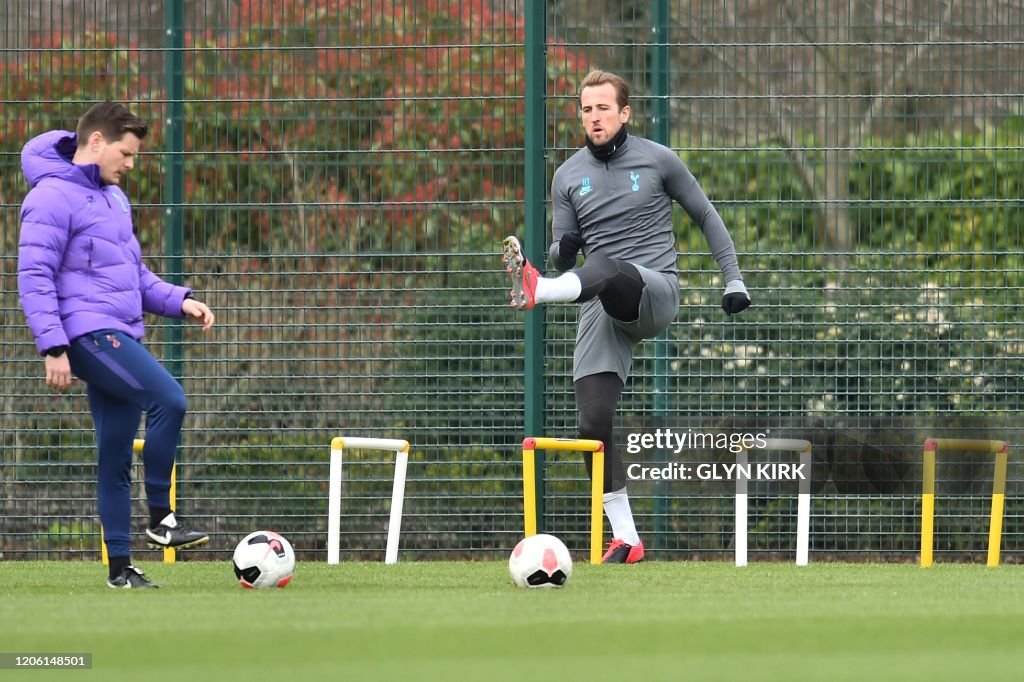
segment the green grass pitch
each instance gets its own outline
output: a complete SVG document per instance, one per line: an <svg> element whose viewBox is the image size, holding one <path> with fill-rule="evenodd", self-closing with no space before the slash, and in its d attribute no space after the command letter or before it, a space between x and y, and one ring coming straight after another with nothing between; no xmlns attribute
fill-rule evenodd
<svg viewBox="0 0 1024 682"><path fill-rule="evenodd" d="M577 563L571 582L562 590L517 590L508 579L505 562L412 562L390 566L377 563L300 563L293 583L282 590L252 591L238 587L228 562L139 563L163 589L131 592L107 589L99 562L1 562L0 571L0 652L93 653L93 670L0 672L1 679L206 680L502 680L559 682L563 680L1024 680L1024 567L938 564L930 570L911 565L821 564L802 567L779 563L752 564L740 570L728 563L650 562L633 566L591 566Z"/></svg>

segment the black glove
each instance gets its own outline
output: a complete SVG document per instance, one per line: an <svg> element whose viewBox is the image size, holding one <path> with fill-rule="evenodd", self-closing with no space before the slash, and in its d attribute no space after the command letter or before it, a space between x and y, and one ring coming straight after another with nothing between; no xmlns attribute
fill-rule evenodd
<svg viewBox="0 0 1024 682"><path fill-rule="evenodd" d="M575 261L579 252L586 244L585 240L580 234L569 232L562 236L559 242L558 251L560 258L567 261Z"/></svg>
<svg viewBox="0 0 1024 682"><path fill-rule="evenodd" d="M723 297L722 304L723 310L728 314L732 315L740 312L751 306L751 300L742 280L733 280L727 283Z"/></svg>

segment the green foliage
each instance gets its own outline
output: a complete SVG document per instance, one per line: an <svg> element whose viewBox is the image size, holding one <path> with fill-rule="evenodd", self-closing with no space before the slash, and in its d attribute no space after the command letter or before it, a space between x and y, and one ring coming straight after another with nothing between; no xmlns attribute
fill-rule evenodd
<svg viewBox="0 0 1024 682"><path fill-rule="evenodd" d="M974 276L962 278L958 285L981 285L992 280L986 274L997 268L1012 278L1005 285L1019 286L1021 273L1019 251L1024 250L1024 217L1017 206L1024 190L1024 156L1020 151L1024 136L1022 118L1011 117L973 132L953 134L941 131L899 139L869 139L861 149L854 150L847 173L856 251L890 257L882 264L893 270L925 270L926 281L938 285L940 272L974 270ZM772 258L771 266L783 266L799 254L821 254L824 248L817 240L821 228L815 202L820 198L809 195L792 158L781 148L703 151L690 148L685 139L675 143L686 150L682 156L717 206L741 249ZM681 241L691 250L701 253L701 235L681 216ZM1009 264L1002 256L1014 257Z"/></svg>
<svg viewBox="0 0 1024 682"><path fill-rule="evenodd" d="M52 550L65 551L71 553L81 553L95 550L97 543L95 539L100 532L99 524L91 520L85 521L73 518L52 522L44 533L38 533L34 539L35 544L42 550Z"/></svg>
<svg viewBox="0 0 1024 682"><path fill-rule="evenodd" d="M994 413L1019 409L1014 370L1023 349L1014 291L1024 283L1024 219L1018 209L1024 160L1020 152L1021 120L1013 119L973 135L933 134L927 138L873 142L855 154L850 173L851 213L857 236L855 250L830 267L816 239L818 214L783 149L728 151L684 155L733 234L755 306L741 316L738 326L722 327L715 314L721 285L701 234L684 215L677 222L681 247L683 300L678 322L671 330L671 374L685 383L677 391L684 412L709 411L701 395L742 396L743 403L714 406L717 410L793 414L873 413L877 414Z"/></svg>
<svg viewBox="0 0 1024 682"><path fill-rule="evenodd" d="M490 236L519 221L522 192L524 25L520 16L492 10L487 2L439 3L366 2L345 0L315 3L286 0L277 3L241 2L228 25L186 35L184 99L187 120L185 198L189 247L198 252L314 253L319 252L442 252L465 247L465 235ZM76 36L74 43L59 39L40 45L19 68L4 66L0 100L27 102L28 110L0 133L0 149L14 151L31 135L56 126L68 126L99 95L131 102L154 122L146 152L163 147L163 115L145 103L161 99L160 91L140 70L137 52L120 48L116 35L92 31ZM580 53L552 43L549 89L563 95L587 69ZM142 163L129 192L138 206L161 202L158 165ZM162 237L162 211L140 211L136 223L142 244ZM12 182L11 197L20 194Z"/></svg>
<svg viewBox="0 0 1024 682"><path fill-rule="evenodd" d="M1010 118L999 126L960 134L938 132L925 138L910 137L889 147L884 141L876 141L858 156L858 164L851 176L851 192L861 200L854 211L862 245L872 250L922 254L911 263L935 273L948 270L972 272L958 283L962 286L983 286L990 283L993 269L1005 274L1004 286L1021 286L1020 252L1024 246L1024 216L1017 205L1024 189L1020 175L1024 169L1024 158L1019 151L1022 139L1020 118Z"/></svg>
<svg viewBox="0 0 1024 682"><path fill-rule="evenodd" d="M434 3L394 3L331 2L309 9L308 3L291 0L275 4L272 24L266 16L251 16L243 6L236 31L197 37L197 46L219 48L197 53L193 79L209 90L210 100L194 103L189 146L212 148L218 155L199 172L210 204L244 195L250 203L311 203L304 223L290 210L219 213L215 221L196 219L206 232L199 240L216 248L237 241L256 251L443 252L458 248L466 232L486 235L515 221L523 171L516 150L523 148L522 109L523 54L515 45L524 35L520 18L494 13L483 3L465 3L457 14ZM579 58L562 61L582 70Z"/></svg>
<svg viewBox="0 0 1024 682"><path fill-rule="evenodd" d="M0 102L4 102L3 123L0 127L0 204L19 206L28 188L20 170L21 147L31 138L46 131L57 129L74 130L78 117L92 104L105 98L131 103L137 114L154 121L154 127L159 128L159 116L155 116L151 101L159 98L147 73L139 65L144 61L143 54L133 44L126 44L114 34L89 29L73 35L56 32L35 42L32 49L22 53L6 55L0 63ZM154 164L141 163L127 179L126 190L138 203L157 202L159 194L159 168ZM18 236L18 213L13 210L0 215L0 232L5 253L16 253Z"/></svg>

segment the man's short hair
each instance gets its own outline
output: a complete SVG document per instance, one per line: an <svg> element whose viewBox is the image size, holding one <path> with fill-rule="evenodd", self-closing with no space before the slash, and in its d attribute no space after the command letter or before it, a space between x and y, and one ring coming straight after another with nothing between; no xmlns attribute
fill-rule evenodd
<svg viewBox="0 0 1024 682"><path fill-rule="evenodd" d="M580 95L584 88L598 86L608 83L613 85L616 92L616 101L620 109L624 108L629 105L629 87L626 81L621 77L613 73L599 70L593 70L585 76L579 87Z"/></svg>
<svg viewBox="0 0 1024 682"><path fill-rule="evenodd" d="M93 132L100 132L108 142L115 142L121 140L125 134L132 133L141 140L145 137L148 131L148 123L136 116L126 106L110 101L104 101L94 105L84 114L79 119L76 131L78 147L84 147Z"/></svg>

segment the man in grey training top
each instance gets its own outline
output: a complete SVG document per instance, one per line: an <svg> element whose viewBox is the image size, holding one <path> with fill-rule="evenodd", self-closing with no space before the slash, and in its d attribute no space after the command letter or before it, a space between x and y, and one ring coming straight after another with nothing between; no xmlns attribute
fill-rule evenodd
<svg viewBox="0 0 1024 682"><path fill-rule="evenodd" d="M553 278L543 277L525 258L516 236L504 241L504 262L512 278L512 305L528 310L538 303L582 302L574 354L573 375L580 437L604 441L607 462L604 485L604 508L614 536L602 560L606 563L635 563L643 559L644 549L634 523L627 496L625 467L611 437L617 403L631 368L633 349L642 340L655 337L670 326L679 308L677 260L672 221L672 200L678 202L702 231L726 282L722 306L729 315L745 310L751 302L740 272L733 242L719 214L677 154L660 144L627 133L630 112L628 84L615 74L595 70L586 76L580 87L581 116L587 144L556 170L552 183L553 220L550 265L566 274ZM581 250L585 258L583 266L573 269Z"/></svg>

